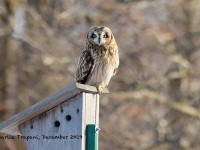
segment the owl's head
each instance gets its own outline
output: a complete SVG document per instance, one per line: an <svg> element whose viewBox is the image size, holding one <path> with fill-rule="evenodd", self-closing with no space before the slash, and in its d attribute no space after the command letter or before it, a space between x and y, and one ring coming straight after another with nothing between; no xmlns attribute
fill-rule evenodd
<svg viewBox="0 0 200 150"><path fill-rule="evenodd" d="M99 46L106 45L110 44L110 43L112 40L113 39L113 35L111 31L108 27L92 27L88 33L87 36L87 40L92 44L98 45Z"/></svg>

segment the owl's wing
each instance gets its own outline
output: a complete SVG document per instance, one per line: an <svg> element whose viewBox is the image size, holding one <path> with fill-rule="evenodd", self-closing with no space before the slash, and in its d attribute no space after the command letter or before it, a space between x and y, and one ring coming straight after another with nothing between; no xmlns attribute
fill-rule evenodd
<svg viewBox="0 0 200 150"><path fill-rule="evenodd" d="M78 61L76 73L75 78L75 82L78 82L83 84L85 83L87 79L90 74L94 64L94 60L89 50L84 50L81 54L80 58L79 56L79 61Z"/></svg>

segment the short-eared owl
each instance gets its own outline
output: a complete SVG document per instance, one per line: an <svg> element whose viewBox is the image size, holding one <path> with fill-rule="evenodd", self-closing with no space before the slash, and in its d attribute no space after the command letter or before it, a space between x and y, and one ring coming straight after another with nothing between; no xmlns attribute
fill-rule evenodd
<svg viewBox="0 0 200 150"><path fill-rule="evenodd" d="M75 78L75 82L76 82L89 85L96 86L99 93L103 92L102 91L102 87L103 87L107 86L112 76L116 74L117 69L119 65L119 61L118 48L113 35L110 29L106 27L93 27L88 33L86 39L86 43L84 49L81 54L78 62L77 67Z"/></svg>

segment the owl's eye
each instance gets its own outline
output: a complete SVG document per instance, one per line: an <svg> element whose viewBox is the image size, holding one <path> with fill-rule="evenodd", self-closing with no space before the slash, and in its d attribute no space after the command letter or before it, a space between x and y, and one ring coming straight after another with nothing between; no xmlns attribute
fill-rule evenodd
<svg viewBox="0 0 200 150"><path fill-rule="evenodd" d="M91 37L93 38L96 38L96 35L94 34L93 33Z"/></svg>
<svg viewBox="0 0 200 150"><path fill-rule="evenodd" d="M102 37L104 38L108 38L108 35L106 34Z"/></svg>

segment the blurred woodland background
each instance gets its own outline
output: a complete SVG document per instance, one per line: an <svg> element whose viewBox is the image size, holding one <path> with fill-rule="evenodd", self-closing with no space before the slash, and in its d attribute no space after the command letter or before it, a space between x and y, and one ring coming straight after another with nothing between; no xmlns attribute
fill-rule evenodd
<svg viewBox="0 0 200 150"><path fill-rule="evenodd" d="M118 44L120 56L120 66L116 75L111 81L109 86L110 94L101 96L100 101L100 127L99 150L200 150L200 0L194 0L79 0L0 0L0 121L5 120L17 113L59 90L69 85L73 80L76 68L76 64L80 53L83 49L87 32L93 26L108 26L112 30ZM23 142L19 140L0 140L0 150L26 150Z"/></svg>

